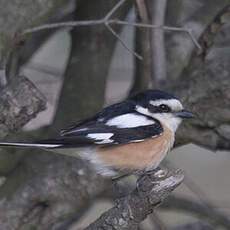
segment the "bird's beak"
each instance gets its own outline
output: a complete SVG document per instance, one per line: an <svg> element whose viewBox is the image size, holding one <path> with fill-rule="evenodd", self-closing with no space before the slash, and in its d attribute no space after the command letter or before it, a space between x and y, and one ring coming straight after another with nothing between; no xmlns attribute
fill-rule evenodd
<svg viewBox="0 0 230 230"><path fill-rule="evenodd" d="M182 118L193 118L196 116L191 112L186 110L182 110L178 112L175 112L175 116Z"/></svg>

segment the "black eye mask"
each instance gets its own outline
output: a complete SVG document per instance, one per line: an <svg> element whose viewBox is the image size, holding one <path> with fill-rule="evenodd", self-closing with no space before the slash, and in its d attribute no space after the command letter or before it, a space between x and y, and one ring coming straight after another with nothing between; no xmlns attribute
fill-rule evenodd
<svg viewBox="0 0 230 230"><path fill-rule="evenodd" d="M171 112L171 111L170 107L164 104L162 104L158 106L156 106L149 104L148 106L148 110L152 113L167 113Z"/></svg>

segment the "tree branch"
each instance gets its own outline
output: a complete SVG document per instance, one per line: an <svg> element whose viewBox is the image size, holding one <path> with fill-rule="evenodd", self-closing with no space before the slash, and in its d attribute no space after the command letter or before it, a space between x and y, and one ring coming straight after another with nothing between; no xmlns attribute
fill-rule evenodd
<svg viewBox="0 0 230 230"><path fill-rule="evenodd" d="M156 171L150 175L149 174L145 175L139 180L137 189L135 189L132 193L125 197L117 200L116 206L107 211L98 219L93 223L84 230L108 229L115 230L131 230L138 229L139 223L143 221L149 214L153 212L153 209L163 201L183 180L183 174L179 171L163 173L164 171L160 169Z"/></svg>
<svg viewBox="0 0 230 230"><path fill-rule="evenodd" d="M111 25L127 25L131 26L147 28L164 30L169 31L175 31L186 32L190 36L194 43L194 37L190 29L187 29L175 27L170 27L162 25L153 25L138 23L132 23L124 21L111 19L112 15L128 0L121 0L102 18L101 19L93 20L73 21L56 23L46 24L28 29L24 30L19 36L22 36L43 30L58 28L68 27L91 26L102 25L106 26L109 30L121 43L126 49L139 59L142 59L142 57L134 52L135 51L131 51L125 43L119 36L110 26ZM202 49L201 48L199 44L195 39L195 46L196 44L198 49Z"/></svg>
<svg viewBox="0 0 230 230"><path fill-rule="evenodd" d="M14 80L0 92L0 138L2 139L11 132L15 131L21 128L29 121L37 115L41 111L45 109L46 105L46 101L43 95L38 90L29 80L22 76L15 76Z"/></svg>
<svg viewBox="0 0 230 230"><path fill-rule="evenodd" d="M194 143L212 150L230 150L230 123L229 119L230 115L230 96L229 92L230 88L229 73L230 75L229 56L225 51L229 44L230 33L229 26L230 21L226 19L225 15L229 15L230 11L230 7L226 6L218 12L216 17L214 17L204 32L199 41L203 46L204 51L200 56L195 51L192 56L189 65L184 70L180 77L174 81L170 81L166 89L167 90L173 92L182 99L184 104L188 106L197 115L196 119L187 122L181 126L177 135L177 145L182 145L188 143ZM214 24L219 30L212 30Z"/></svg>

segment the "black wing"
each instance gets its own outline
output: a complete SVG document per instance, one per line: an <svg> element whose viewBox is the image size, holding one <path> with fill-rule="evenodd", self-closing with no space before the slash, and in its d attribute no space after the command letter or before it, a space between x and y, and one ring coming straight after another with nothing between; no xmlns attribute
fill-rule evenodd
<svg viewBox="0 0 230 230"><path fill-rule="evenodd" d="M83 147L93 145L108 146L142 141L148 138L156 137L160 135L163 131L162 127L158 121L152 118L147 118L144 116L136 113L135 109L135 104L131 101L127 101L110 106L104 109L93 117L82 122L67 130L63 130L57 138L39 141L35 143L0 143L0 145L9 146L35 147L54 148ZM107 123L109 120L125 114L131 114L135 116L142 116L142 119L147 119L147 123L140 124L133 127L121 127L113 125Z"/></svg>
<svg viewBox="0 0 230 230"><path fill-rule="evenodd" d="M153 125L148 125L131 128L118 128L114 126L109 126L101 122L97 122L93 123L91 120L90 124L86 122L86 126L82 125L67 133L61 136L56 139L39 142L39 144L51 144L55 145L55 148L72 147L83 147L93 145L108 146L142 141L148 138L156 137L160 135L163 131L163 129L159 122L155 121Z"/></svg>
<svg viewBox="0 0 230 230"><path fill-rule="evenodd" d="M75 130L77 133L79 129L89 126L94 127L95 124L102 124L104 123L113 117L128 113L134 112L135 110L135 106L134 102L130 100L127 100L120 103L117 103L104 108L98 113L94 116L90 118L83 120L72 126L66 129L61 130L60 135L62 136L66 136L71 135L75 133Z"/></svg>
<svg viewBox="0 0 230 230"><path fill-rule="evenodd" d="M60 136L56 139L52 140L48 140L40 143L45 144L53 144L59 147L79 147L91 145L101 145L105 146L112 145L123 144L142 141L148 138L158 136L163 132L163 128L158 121L152 118L148 118L153 122L148 125L144 124L139 126L129 128L120 128L116 126L113 126L106 124L109 120L124 114L137 114L135 110L135 103L131 100L126 100L126 101L109 106L105 108L100 112L91 118L81 122L74 126L68 129L61 131ZM143 119L144 116L139 114Z"/></svg>

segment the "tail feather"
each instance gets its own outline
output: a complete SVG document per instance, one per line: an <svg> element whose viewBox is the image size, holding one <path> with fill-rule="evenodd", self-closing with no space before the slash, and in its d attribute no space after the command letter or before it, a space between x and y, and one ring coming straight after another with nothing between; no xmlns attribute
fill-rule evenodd
<svg viewBox="0 0 230 230"><path fill-rule="evenodd" d="M12 142L0 142L0 147L19 147L36 148L55 148L63 146L61 144L49 143L28 143Z"/></svg>

